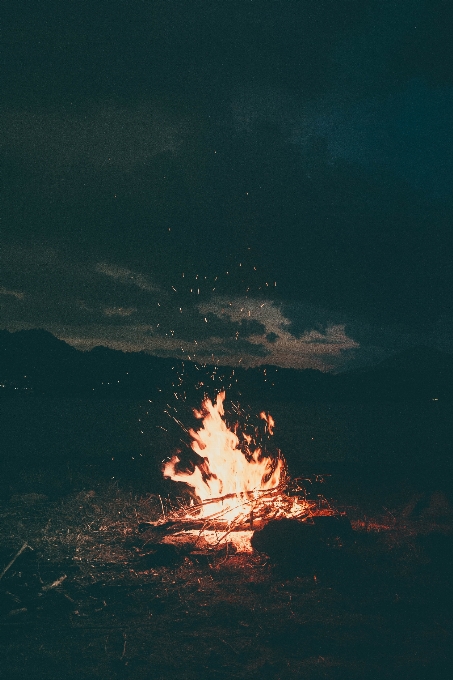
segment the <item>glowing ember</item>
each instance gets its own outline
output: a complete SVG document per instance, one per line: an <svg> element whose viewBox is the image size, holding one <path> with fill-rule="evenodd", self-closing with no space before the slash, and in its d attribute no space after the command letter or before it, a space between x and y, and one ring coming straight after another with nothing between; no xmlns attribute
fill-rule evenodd
<svg viewBox="0 0 453 680"><path fill-rule="evenodd" d="M204 518L206 522L204 528L214 534L209 541L206 530L203 534L209 542L216 543L226 540L235 544L233 533L246 528L245 532L241 531L240 544L245 545L243 533L251 535L253 528L263 520L278 517L300 517L308 514L312 504L302 499L285 495L284 490L287 482L285 461L281 455L271 457L264 455L261 447L255 447L251 435L242 434L242 442L234 431L229 429L223 419L225 393L221 392L213 404L208 398L203 402L201 411L194 411L196 417L203 420L199 431L189 430L192 440L191 446L196 455L197 462L192 470L184 470L180 468L181 459L177 454L164 464L163 475L175 481L184 482L193 488L195 496L200 499L200 503L182 509L173 513L171 518L185 521ZM263 412L259 415L265 422L266 432L272 436L274 423L271 416ZM212 530L212 524L224 525L224 530Z"/></svg>

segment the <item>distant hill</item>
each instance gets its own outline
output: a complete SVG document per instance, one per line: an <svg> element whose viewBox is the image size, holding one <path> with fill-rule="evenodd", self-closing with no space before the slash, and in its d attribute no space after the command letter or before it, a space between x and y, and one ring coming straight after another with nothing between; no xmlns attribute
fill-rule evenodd
<svg viewBox="0 0 453 680"><path fill-rule="evenodd" d="M414 347L389 357L375 366L366 370L346 372L340 376L341 391L344 395L349 394L352 398L355 391L364 400L413 400L426 399L433 400L453 398L453 356L431 348L423 347Z"/></svg>
<svg viewBox="0 0 453 680"><path fill-rule="evenodd" d="M81 352L44 330L28 330L12 333L0 330L0 396L23 394L68 397L118 398L167 400L176 394L197 405L205 392L212 394L221 389L227 389L230 399L244 398L252 402L257 396L280 401L334 401L449 400L453 399L453 356L429 348L417 347L392 356L374 367L335 375L309 369L297 370L266 366L250 369L199 365L189 361L155 357L145 353L126 353L99 346L88 352Z"/></svg>
<svg viewBox="0 0 453 680"><path fill-rule="evenodd" d="M428 373L434 375L441 376L448 372L453 372L453 355L447 354L435 349L421 346L411 348L387 358L378 365L376 369L382 371L397 371L409 373Z"/></svg>

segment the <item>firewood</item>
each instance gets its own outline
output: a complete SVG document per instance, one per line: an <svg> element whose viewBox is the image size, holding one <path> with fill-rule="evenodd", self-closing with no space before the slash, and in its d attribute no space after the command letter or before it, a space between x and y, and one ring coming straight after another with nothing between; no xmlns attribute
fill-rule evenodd
<svg viewBox="0 0 453 680"><path fill-rule="evenodd" d="M12 559L7 565L1 573L0 576L0 581L3 577L11 567L21 554L28 548L31 550L33 550L28 544L26 541Z"/></svg>

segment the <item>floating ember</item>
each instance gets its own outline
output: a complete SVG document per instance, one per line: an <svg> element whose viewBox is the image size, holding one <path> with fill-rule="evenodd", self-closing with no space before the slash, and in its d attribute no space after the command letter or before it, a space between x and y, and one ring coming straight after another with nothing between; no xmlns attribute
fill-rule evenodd
<svg viewBox="0 0 453 680"><path fill-rule="evenodd" d="M165 477L189 485L197 501L172 512L165 519L165 524L171 529L166 541L175 543L180 528L186 536L191 535L206 544L214 545L232 543L238 551L252 551L250 539L254 530L260 528L270 520L284 518L305 519L314 514L332 514L329 510L323 512L319 510L316 503L300 496L290 495L286 463L280 451L270 456L251 434L241 433L238 426L230 429L223 418L225 393L221 392L214 403L209 399L203 400L201 411L194 411L194 415L203 422L199 430L189 430L194 460L188 468L183 466L180 455L175 455L164 464L163 473ZM274 421L270 415L263 412L259 416L264 422L265 433L270 437L273 433Z"/></svg>

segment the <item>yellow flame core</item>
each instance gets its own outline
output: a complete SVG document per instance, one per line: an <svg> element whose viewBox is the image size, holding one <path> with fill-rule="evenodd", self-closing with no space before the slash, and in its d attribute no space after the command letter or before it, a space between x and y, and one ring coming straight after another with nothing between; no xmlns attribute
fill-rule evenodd
<svg viewBox="0 0 453 680"><path fill-rule="evenodd" d="M201 411L194 411L196 417L202 419L202 426L198 431L189 430L192 439L191 448L204 461L196 466L194 472L184 472L177 469L180 458L176 455L164 465L163 474L175 481L184 482L193 488L196 495L204 503L212 499L219 499L215 502L201 507L199 516L206 517L220 512L222 520L231 521L241 516L250 500L260 492L270 490L278 487L285 462L280 457L276 460L262 455L262 451L259 447L248 457L238 448L239 442L237 435L228 428L223 418L225 393L221 392L213 403L208 398L203 402ZM261 417L266 420L270 435L274 424L272 417L262 413Z"/></svg>

